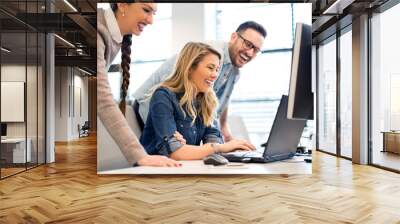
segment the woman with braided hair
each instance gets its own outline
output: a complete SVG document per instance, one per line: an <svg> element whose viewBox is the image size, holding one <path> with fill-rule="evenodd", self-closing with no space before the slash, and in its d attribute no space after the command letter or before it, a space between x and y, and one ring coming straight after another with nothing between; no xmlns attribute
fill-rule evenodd
<svg viewBox="0 0 400 224"><path fill-rule="evenodd" d="M137 36L141 34L145 26L153 23L153 16L156 10L156 3L110 3L111 9L104 10L98 8L97 21L97 93L98 115L104 125L119 147L129 163L133 165L148 166L180 166L181 164L164 156L148 155L129 126L124 116L126 103L125 100L129 84L130 73L129 72L131 60L130 58L132 39L132 34ZM121 64L123 81L121 87L121 100L119 107L115 104L107 78L107 73L109 66L120 49L123 57ZM176 132L176 136L180 141L185 142L182 136Z"/></svg>

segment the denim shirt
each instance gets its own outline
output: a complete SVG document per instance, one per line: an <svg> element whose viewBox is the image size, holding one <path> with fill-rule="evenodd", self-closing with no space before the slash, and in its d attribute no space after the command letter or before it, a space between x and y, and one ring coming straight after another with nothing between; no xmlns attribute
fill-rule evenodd
<svg viewBox="0 0 400 224"><path fill-rule="evenodd" d="M213 125L208 127L204 125L200 116L198 116L193 125L192 123L193 119L186 112L186 116L185 116L179 103L179 100L182 94L177 94L164 87L159 87L154 93L150 102L150 106L149 115L145 125L143 133L140 139L141 144L143 145L148 154L155 155L163 155L168 156L183 146L173 135L177 131L182 135L188 145L200 145L201 141L203 144L211 142L223 143L222 137L220 131Z"/></svg>
<svg viewBox="0 0 400 224"><path fill-rule="evenodd" d="M238 81L240 76L239 69L232 64L229 53L229 47L227 42L219 41L209 41L205 43L207 43L218 51L222 55L221 62L221 68L216 81L213 87L218 99L217 118L219 118L222 112L227 108L234 86ZM178 55L174 55L163 63L138 89L133 96L137 101L139 105L139 113L145 124L146 122L149 112L151 96L148 94L154 87L164 81L173 71Z"/></svg>

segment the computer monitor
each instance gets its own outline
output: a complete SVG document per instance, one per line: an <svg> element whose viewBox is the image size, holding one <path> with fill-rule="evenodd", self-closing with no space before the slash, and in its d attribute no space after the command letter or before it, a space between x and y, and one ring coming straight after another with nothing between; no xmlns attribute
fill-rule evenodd
<svg viewBox="0 0 400 224"><path fill-rule="evenodd" d="M293 47L292 58L290 82L289 86L287 119L300 119L313 120L313 112L314 98L312 90L312 59L311 55L312 49L312 35L311 26L303 23L297 23L296 26L295 39Z"/></svg>
<svg viewBox="0 0 400 224"><path fill-rule="evenodd" d="M7 124L5 123L1 123L1 135L2 137L5 136L3 137L7 136Z"/></svg>

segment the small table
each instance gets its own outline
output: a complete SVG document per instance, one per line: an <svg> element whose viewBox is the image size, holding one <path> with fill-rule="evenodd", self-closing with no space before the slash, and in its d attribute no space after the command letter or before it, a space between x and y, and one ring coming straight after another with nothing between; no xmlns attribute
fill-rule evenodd
<svg viewBox="0 0 400 224"><path fill-rule="evenodd" d="M380 132L383 133L383 148L382 152L390 152L398 154L400 154L400 131L384 131Z"/></svg>

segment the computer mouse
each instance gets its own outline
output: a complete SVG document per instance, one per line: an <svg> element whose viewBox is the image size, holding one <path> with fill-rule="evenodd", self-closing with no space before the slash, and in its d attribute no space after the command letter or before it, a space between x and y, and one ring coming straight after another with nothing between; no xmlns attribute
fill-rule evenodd
<svg viewBox="0 0 400 224"><path fill-rule="evenodd" d="M304 158L304 161L307 163L312 163L312 159L310 158Z"/></svg>
<svg viewBox="0 0 400 224"><path fill-rule="evenodd" d="M203 158L203 160L204 164L209 165L215 165L213 166L223 165L227 164L229 161L225 158L222 156L218 154L212 154Z"/></svg>

